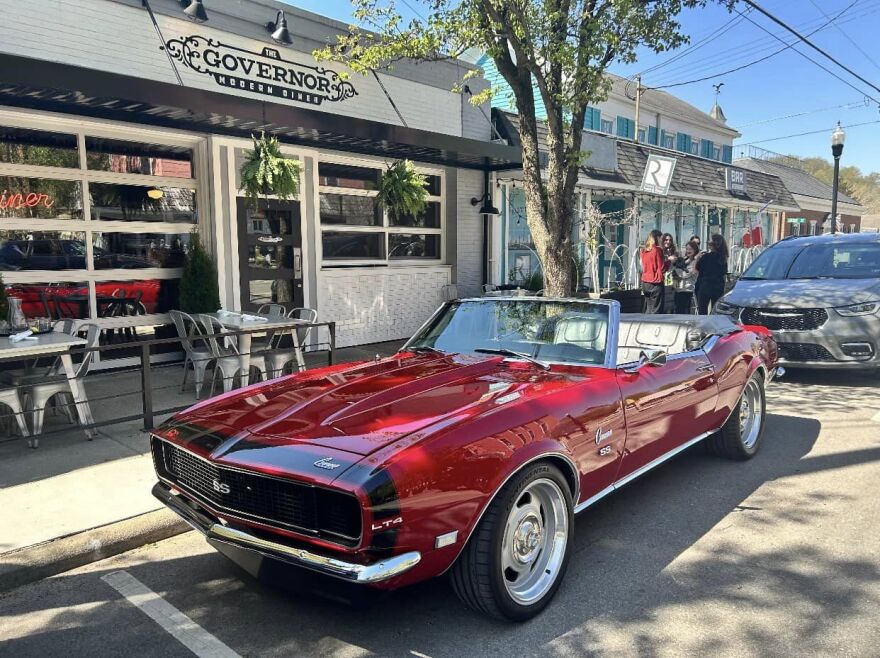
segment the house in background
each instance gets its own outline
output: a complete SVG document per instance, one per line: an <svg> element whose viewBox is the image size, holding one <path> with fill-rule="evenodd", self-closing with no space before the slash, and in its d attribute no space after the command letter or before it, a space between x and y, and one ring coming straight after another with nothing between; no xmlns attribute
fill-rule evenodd
<svg viewBox="0 0 880 658"><path fill-rule="evenodd" d="M802 169L800 163L796 158L750 146L745 149L738 149L734 164L746 170L778 176L792 194L799 207L797 212L782 212L773 229L774 240L793 235L813 235L831 230L830 218L833 188ZM862 217L868 211L855 199L838 190L837 223L837 232L857 232L861 231Z"/></svg>

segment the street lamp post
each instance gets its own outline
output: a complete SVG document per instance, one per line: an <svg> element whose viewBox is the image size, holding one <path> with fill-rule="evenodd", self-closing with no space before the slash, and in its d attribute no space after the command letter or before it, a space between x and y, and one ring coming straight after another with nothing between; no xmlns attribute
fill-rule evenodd
<svg viewBox="0 0 880 658"><path fill-rule="evenodd" d="M831 221L831 233L836 234L836 224L839 178L839 162L843 149L846 135L839 122L831 136L832 148L832 153L834 160L834 166L832 192Z"/></svg>

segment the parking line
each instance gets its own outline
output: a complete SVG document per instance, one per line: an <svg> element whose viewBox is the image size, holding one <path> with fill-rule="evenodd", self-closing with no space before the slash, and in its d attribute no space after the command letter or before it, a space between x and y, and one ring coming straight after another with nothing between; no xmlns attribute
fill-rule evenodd
<svg viewBox="0 0 880 658"><path fill-rule="evenodd" d="M126 571L122 570L103 575L101 579L116 590L130 602L152 619L177 640L200 658L240 658L240 656L217 638L209 633Z"/></svg>
<svg viewBox="0 0 880 658"><path fill-rule="evenodd" d="M872 421L875 422L880 423L880 411L879 411L872 417Z"/></svg>

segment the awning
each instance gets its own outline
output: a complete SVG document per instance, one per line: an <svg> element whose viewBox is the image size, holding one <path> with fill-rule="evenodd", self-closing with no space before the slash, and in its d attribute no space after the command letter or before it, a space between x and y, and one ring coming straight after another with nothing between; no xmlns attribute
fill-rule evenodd
<svg viewBox="0 0 880 658"><path fill-rule="evenodd" d="M6 54L0 54L0 104L208 133L247 137L254 131L272 132L284 143L392 158L403 158L446 166L495 171L522 167L521 150L517 147L447 135L258 100Z"/></svg>

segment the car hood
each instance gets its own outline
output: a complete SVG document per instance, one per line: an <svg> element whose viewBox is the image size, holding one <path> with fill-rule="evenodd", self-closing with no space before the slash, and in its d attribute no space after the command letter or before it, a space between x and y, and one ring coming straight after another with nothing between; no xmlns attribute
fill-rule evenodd
<svg viewBox="0 0 880 658"><path fill-rule="evenodd" d="M405 354L375 362L361 363L348 367L307 372L249 387L205 402L175 416L166 426L188 427L188 432L213 432L219 439L208 450L212 458L228 460L237 449L251 450L257 447L304 445L332 449L334 455L367 455L404 437L418 433L423 437L484 414L558 390L584 378L570 373L543 371L531 365L492 357L488 358L451 355ZM156 434L168 436L160 427Z"/></svg>
<svg viewBox="0 0 880 658"><path fill-rule="evenodd" d="M724 297L725 301L738 306L767 308L771 307L828 308L880 300L880 279L817 279L761 281L739 280L731 291Z"/></svg>

